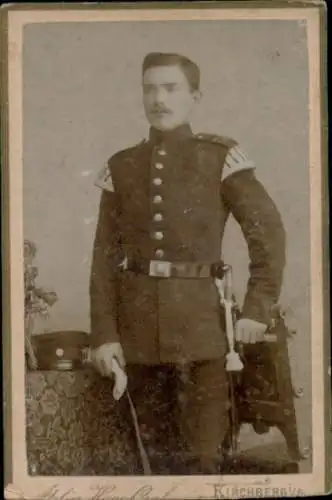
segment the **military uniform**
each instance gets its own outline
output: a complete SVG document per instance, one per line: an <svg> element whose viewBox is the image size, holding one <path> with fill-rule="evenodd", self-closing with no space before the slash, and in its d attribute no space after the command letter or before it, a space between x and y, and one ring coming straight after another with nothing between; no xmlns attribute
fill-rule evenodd
<svg viewBox="0 0 332 500"><path fill-rule="evenodd" d="M93 254L90 291L91 301L91 323L93 346L109 342L120 341L128 365L160 366L167 365L185 367L191 391L191 413L197 415L190 438L192 455L217 455L215 440L222 439L226 424L227 379L224 366L224 359L227 348L226 336L222 330L219 297L213 278L218 274L225 225L230 214L238 221L248 245L250 261L250 276L242 311L243 317L269 324L269 309L275 304L279 297L285 260L285 233L279 213L274 203L256 177L254 164L246 158L236 141L226 137L203 134L194 135L189 125L183 125L170 132L161 132L151 127L148 140L112 156L98 182L102 190Z"/></svg>

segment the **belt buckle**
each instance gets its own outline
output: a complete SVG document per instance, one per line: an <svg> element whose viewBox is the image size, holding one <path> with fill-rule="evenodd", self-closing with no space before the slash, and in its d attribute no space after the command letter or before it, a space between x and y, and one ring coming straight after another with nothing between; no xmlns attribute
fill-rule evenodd
<svg viewBox="0 0 332 500"><path fill-rule="evenodd" d="M149 276L167 278L171 276L171 262L165 261L161 261L151 260L149 264Z"/></svg>

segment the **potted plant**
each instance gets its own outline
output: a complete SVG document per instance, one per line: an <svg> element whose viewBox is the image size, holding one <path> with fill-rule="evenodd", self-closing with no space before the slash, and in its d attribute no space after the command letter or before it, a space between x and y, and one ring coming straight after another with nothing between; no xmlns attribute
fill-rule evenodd
<svg viewBox="0 0 332 500"><path fill-rule="evenodd" d="M38 364L36 355L32 340L35 319L37 316L47 319L49 315L49 309L58 299L57 294L52 290L37 286L36 282L38 275L38 268L33 263L36 256L37 250L35 243L29 240L24 240L24 278L25 300L24 310L25 322L25 353L28 366L29 369L34 370L38 369Z"/></svg>

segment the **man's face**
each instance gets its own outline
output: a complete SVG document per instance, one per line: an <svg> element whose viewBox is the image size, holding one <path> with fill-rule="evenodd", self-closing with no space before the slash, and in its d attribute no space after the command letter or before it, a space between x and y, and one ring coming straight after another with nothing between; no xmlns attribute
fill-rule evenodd
<svg viewBox="0 0 332 500"><path fill-rule="evenodd" d="M143 100L145 112L150 125L162 131L168 131L188 122L192 111L196 103L199 101L200 93L192 90L185 75L179 66L176 65L172 66L158 66L147 69L144 73L143 78Z"/></svg>

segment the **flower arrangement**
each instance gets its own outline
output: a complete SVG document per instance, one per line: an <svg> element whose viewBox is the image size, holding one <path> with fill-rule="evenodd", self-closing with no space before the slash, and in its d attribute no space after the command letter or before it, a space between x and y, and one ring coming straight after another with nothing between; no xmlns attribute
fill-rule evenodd
<svg viewBox="0 0 332 500"><path fill-rule="evenodd" d="M37 253L37 249L36 244L29 240L24 240L24 278L25 300L25 305L24 309L25 315L25 349L28 365L30 369L37 369L38 365L37 360L32 342L32 335L34 326L34 322L36 315L46 319L49 315L49 309L58 299L57 295L53 290L49 290L42 287L37 287L36 280L38 276L38 269L33 263Z"/></svg>

